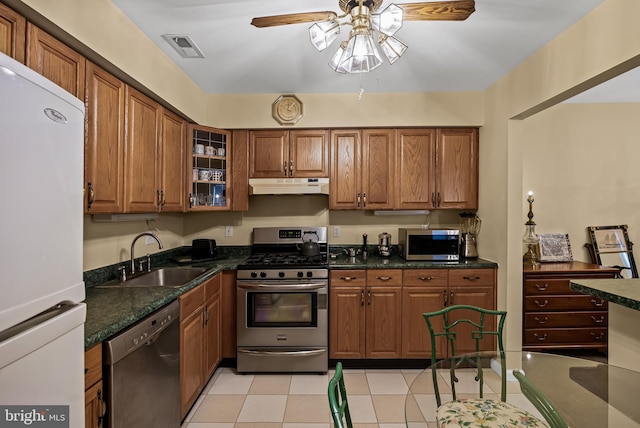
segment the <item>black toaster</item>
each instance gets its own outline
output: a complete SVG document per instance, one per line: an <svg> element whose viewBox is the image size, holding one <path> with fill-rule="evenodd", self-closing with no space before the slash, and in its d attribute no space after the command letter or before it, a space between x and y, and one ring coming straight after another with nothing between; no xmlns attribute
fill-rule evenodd
<svg viewBox="0 0 640 428"><path fill-rule="evenodd" d="M216 241L213 239L194 239L192 242L192 260L213 259L217 258L217 252Z"/></svg>

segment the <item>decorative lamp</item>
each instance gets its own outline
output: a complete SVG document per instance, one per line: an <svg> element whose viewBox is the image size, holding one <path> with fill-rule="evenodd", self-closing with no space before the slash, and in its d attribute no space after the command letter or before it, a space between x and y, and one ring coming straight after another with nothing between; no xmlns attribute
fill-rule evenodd
<svg viewBox="0 0 640 428"><path fill-rule="evenodd" d="M525 224L525 232L523 238L523 242L525 250L525 254L523 256L523 263L530 267L535 267L539 266L539 236L536 234L535 229L536 224L533 220L534 215L532 210L532 206L534 201L533 192L529 191L527 200L529 204L528 220Z"/></svg>

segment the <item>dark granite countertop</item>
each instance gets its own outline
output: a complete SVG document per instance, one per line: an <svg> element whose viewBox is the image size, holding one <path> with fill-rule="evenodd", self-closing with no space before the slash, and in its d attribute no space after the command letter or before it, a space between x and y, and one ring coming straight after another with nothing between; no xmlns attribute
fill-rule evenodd
<svg viewBox="0 0 640 428"><path fill-rule="evenodd" d="M192 265L207 267L209 271L179 288L169 288L157 287L149 288L121 287L95 288L96 285L115 279L118 266L124 263L117 264L85 273L87 313L85 328L85 349L109 338L151 313L176 299L182 294L224 270L236 270L238 265L243 263L248 253L241 251L229 251L222 259L196 263ZM369 256L365 262L360 255L354 259L340 254L336 259L330 259L329 269L338 269L441 268L490 268L497 267L496 263L481 259L471 259L455 263L407 261L397 256L382 258L378 256ZM159 256L152 261L154 267L178 266L178 260L185 254L185 248Z"/></svg>
<svg viewBox="0 0 640 428"><path fill-rule="evenodd" d="M581 280L578 279L570 281L570 288L579 292L603 299L609 302L621 305L636 310L640 310L640 279L615 279Z"/></svg>

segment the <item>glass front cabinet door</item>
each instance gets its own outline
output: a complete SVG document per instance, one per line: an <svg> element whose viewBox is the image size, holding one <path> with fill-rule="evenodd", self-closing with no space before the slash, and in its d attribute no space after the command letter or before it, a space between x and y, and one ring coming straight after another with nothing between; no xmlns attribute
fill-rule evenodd
<svg viewBox="0 0 640 428"><path fill-rule="evenodd" d="M192 153L191 160L188 170L190 179L186 181L190 184L188 191L190 211L228 210L230 206L230 184L231 174L228 168L231 164L229 143L230 132L218 129L194 125L190 125L189 130L190 139L188 139Z"/></svg>

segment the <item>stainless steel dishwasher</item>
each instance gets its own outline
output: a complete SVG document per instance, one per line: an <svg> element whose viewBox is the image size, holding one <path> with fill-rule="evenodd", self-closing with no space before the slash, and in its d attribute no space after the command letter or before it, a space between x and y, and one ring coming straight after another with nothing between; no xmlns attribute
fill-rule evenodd
<svg viewBox="0 0 640 428"><path fill-rule="evenodd" d="M106 341L105 356L108 372L107 376L108 388L108 426L112 428L176 428L180 426L180 396L179 373L180 368L179 305L176 301L151 314L111 339Z"/></svg>

